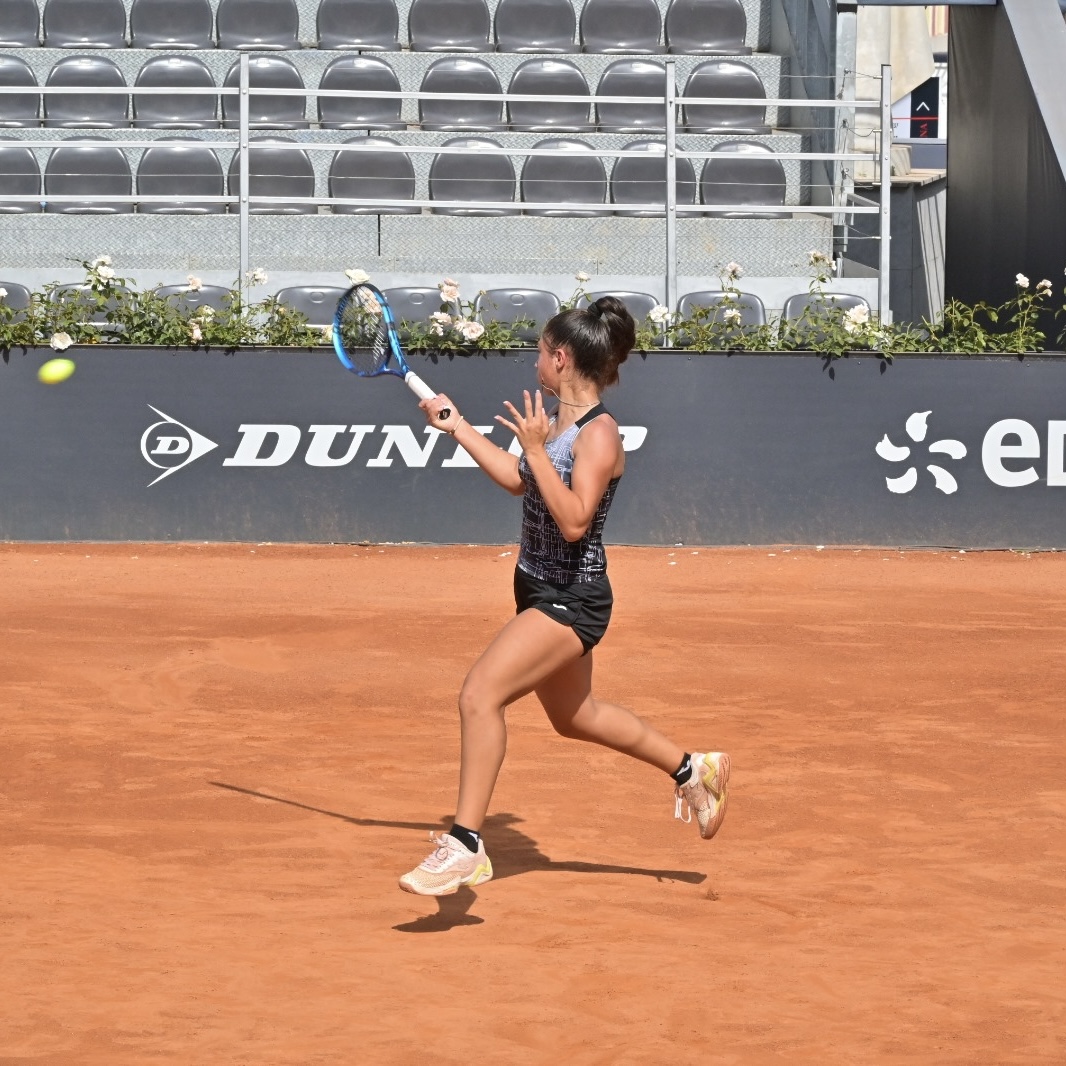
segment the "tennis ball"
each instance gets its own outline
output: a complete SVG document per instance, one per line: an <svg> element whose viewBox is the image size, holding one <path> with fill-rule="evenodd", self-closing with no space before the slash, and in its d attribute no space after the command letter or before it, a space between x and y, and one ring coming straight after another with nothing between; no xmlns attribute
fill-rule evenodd
<svg viewBox="0 0 1066 1066"><path fill-rule="evenodd" d="M55 384L66 380L72 375L76 368L74 361L66 358L54 358L44 363L38 370L38 381L47 384Z"/></svg>

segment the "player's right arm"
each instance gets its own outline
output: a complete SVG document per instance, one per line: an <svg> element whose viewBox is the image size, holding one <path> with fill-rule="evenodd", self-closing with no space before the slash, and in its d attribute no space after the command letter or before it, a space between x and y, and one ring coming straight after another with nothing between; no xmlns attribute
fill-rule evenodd
<svg viewBox="0 0 1066 1066"><path fill-rule="evenodd" d="M424 411L431 426L451 434L484 472L497 484L513 495L518 496L523 495L524 487L518 468L518 457L500 447L484 436L459 414L450 399L442 393L432 398L421 401L419 405ZM451 408L451 416L442 422L437 417L437 412L446 406Z"/></svg>

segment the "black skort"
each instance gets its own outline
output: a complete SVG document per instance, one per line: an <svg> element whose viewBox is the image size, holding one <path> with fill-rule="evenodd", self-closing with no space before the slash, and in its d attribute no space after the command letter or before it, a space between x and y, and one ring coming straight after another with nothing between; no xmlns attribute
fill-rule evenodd
<svg viewBox="0 0 1066 1066"><path fill-rule="evenodd" d="M613 607L613 594L610 583L606 575L589 582L576 582L565 586L539 580L516 567L514 579L516 614L531 608L539 610L561 624L571 627L580 639L586 654L601 641L608 627Z"/></svg>

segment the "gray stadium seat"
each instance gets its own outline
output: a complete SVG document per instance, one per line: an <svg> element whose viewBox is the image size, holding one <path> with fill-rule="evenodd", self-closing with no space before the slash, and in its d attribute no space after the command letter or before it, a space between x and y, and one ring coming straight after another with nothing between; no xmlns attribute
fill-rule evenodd
<svg viewBox="0 0 1066 1066"><path fill-rule="evenodd" d="M523 319L532 320L533 324L520 326L514 331L519 341L536 345L544 324L560 311L560 302L554 293L542 290L523 288L497 288L479 294L475 302L475 313L479 315L482 322L491 321L510 324Z"/></svg>
<svg viewBox="0 0 1066 1066"><path fill-rule="evenodd" d="M770 132L766 122L766 110L764 106L745 104L685 104L685 98L766 98L765 88L755 69L737 60L720 59L703 62L693 70L688 79L681 97L683 124L691 132L712 132L721 131L757 134Z"/></svg>
<svg viewBox="0 0 1066 1066"><path fill-rule="evenodd" d="M572 61L555 58L525 60L514 72L508 90L512 94L546 96L590 96L590 90L582 72ZM589 115L590 103L554 102L547 100L532 101L512 101L508 103L509 124L513 130L535 132L582 132L590 129Z"/></svg>
<svg viewBox="0 0 1066 1066"><path fill-rule="evenodd" d="M13 48L36 47L40 42L40 14L36 0L5 0L2 6L3 15L0 19L0 47Z"/></svg>
<svg viewBox="0 0 1066 1066"><path fill-rule="evenodd" d="M410 46L413 51L478 52L493 52L491 36L491 14L485 0L413 0L410 8L408 27Z"/></svg>
<svg viewBox="0 0 1066 1066"><path fill-rule="evenodd" d="M482 138L452 138L441 147L469 148L469 154L440 154L434 157L429 174L429 196L431 200L446 201L497 201L510 204L514 201L516 182L513 166L509 157L501 154L486 154L484 148L499 149L497 142ZM432 208L434 214L493 216L517 213L513 207L436 207Z"/></svg>
<svg viewBox="0 0 1066 1066"><path fill-rule="evenodd" d="M209 0L133 0L130 15L131 47L155 49L209 49L214 47L213 34L214 17Z"/></svg>
<svg viewBox="0 0 1066 1066"><path fill-rule="evenodd" d="M604 132L640 132L665 130L666 69L663 64L639 59L616 60L604 70L596 90L596 96L643 96L657 98L655 102L647 104L617 103L597 103L597 121L599 129Z"/></svg>
<svg viewBox="0 0 1066 1066"><path fill-rule="evenodd" d="M665 19L665 36L669 52L677 54L711 54L748 55L752 49L745 45L747 17L741 0L671 0Z"/></svg>
<svg viewBox="0 0 1066 1066"><path fill-rule="evenodd" d="M660 204L661 208L617 209L614 214L628 216L657 216L662 214L666 204L666 181L665 144L661 142L641 141L626 145L625 150L636 154L618 158L611 175L611 199L613 204ZM685 158L678 158L675 163L677 204L694 204L697 184L691 161Z"/></svg>
<svg viewBox="0 0 1066 1066"><path fill-rule="evenodd" d="M281 290L275 295L278 302L285 306L304 314L312 326L324 327L332 324L338 302L347 290L342 288L307 286L292 286Z"/></svg>
<svg viewBox="0 0 1066 1066"><path fill-rule="evenodd" d="M726 142L714 146L704 166L700 181L700 203L736 205L726 210L708 212L707 217L752 218L789 217L783 213L760 211L759 207L784 206L786 193L786 176L782 163L773 158L771 150L764 145L751 142Z"/></svg>
<svg viewBox="0 0 1066 1066"><path fill-rule="evenodd" d="M198 290L191 292L188 285L175 284L162 286L157 289L158 295L171 301L186 314L196 311L202 307L209 306L216 311L227 309L232 290L222 286L205 284Z"/></svg>
<svg viewBox="0 0 1066 1066"><path fill-rule="evenodd" d="M225 49L250 50L299 50L299 12L295 0L219 0L216 16L218 47Z"/></svg>
<svg viewBox="0 0 1066 1066"><path fill-rule="evenodd" d="M317 13L318 48L323 49L347 49L365 51L397 51L400 47L398 39L399 23L398 11L394 0L320 0Z"/></svg>
<svg viewBox="0 0 1066 1066"><path fill-rule="evenodd" d="M122 94L97 94L85 90L103 87L125 87L126 82L121 70L113 61L103 55L85 55L65 57L52 66L45 85L71 87L71 93L45 94L43 104L43 125L47 127L72 128L120 128L128 126L129 96Z"/></svg>
<svg viewBox="0 0 1066 1066"><path fill-rule="evenodd" d="M638 325L642 323L653 308L660 305L660 301L650 294L639 292L638 291L602 291L590 292L582 299L581 304L593 303L603 296L612 296L622 301L626 306Z"/></svg>
<svg viewBox="0 0 1066 1066"><path fill-rule="evenodd" d="M439 311L443 301L439 289L423 287L401 286L382 290L391 309L402 338L410 335L404 324L429 324L431 315Z"/></svg>
<svg viewBox="0 0 1066 1066"><path fill-rule="evenodd" d="M107 312L115 309L119 301L119 295L113 296L106 301L103 307L98 307L91 285L86 284L64 284L56 287L51 293L51 299L53 303L73 305L84 315L82 323L91 323L99 328L103 334L113 340L120 340L121 327L107 323ZM114 287L117 294L125 294L130 291L124 286L119 285Z"/></svg>
<svg viewBox="0 0 1066 1066"><path fill-rule="evenodd" d="M41 95L37 93L24 94L0 95L0 127L14 128L19 127L33 127L38 125L41 100ZM36 88L38 84L37 80L31 68L21 57L9 55L0 55L0 86L23 86Z"/></svg>
<svg viewBox="0 0 1066 1066"><path fill-rule="evenodd" d="M574 6L570 0L500 0L496 8L494 19L497 51L511 53L541 53L554 54L575 52L579 50L575 42L576 20Z"/></svg>
<svg viewBox="0 0 1066 1066"><path fill-rule="evenodd" d="M337 198L403 200L413 199L415 192L415 176L410 157L403 153L380 150L382 145L396 145L395 141L381 137L363 137L347 142L351 147L339 150L334 156L329 173L329 196ZM331 207L334 214L419 214L421 209L414 206L397 206L383 207L336 204Z"/></svg>
<svg viewBox="0 0 1066 1066"><path fill-rule="evenodd" d="M765 325L767 321L765 307L761 299L754 294L742 293L738 295L728 294L720 290L706 290L686 294L678 300L677 311L679 319L690 319L702 308L701 323L709 324L720 321L725 327L726 335L735 335ZM672 341L676 347L688 347L692 340L685 330L676 330ZM733 326L720 316L730 309L740 311L741 321Z"/></svg>
<svg viewBox="0 0 1066 1066"><path fill-rule="evenodd" d="M521 198L524 202L559 203L573 202L597 206L582 208L560 207L554 208L527 208L524 214L540 216L594 216L611 214L605 205L608 185L604 164L597 151L584 142L562 139L550 139L536 143L535 148L563 151L580 151L581 156L561 155L557 158L546 156L528 156L521 174Z"/></svg>
<svg viewBox="0 0 1066 1066"><path fill-rule="evenodd" d="M211 72L201 60L192 55L155 56L146 62L137 75L134 87L183 88L203 88L211 91L201 94L167 93L153 94L133 94L133 126L139 128L172 129L205 129L218 127L218 92Z"/></svg>
<svg viewBox="0 0 1066 1066"><path fill-rule="evenodd" d="M580 28L583 50L590 53L621 54L656 54L664 51L660 41L662 26L662 16L657 0L586 0L581 13Z"/></svg>
<svg viewBox="0 0 1066 1066"><path fill-rule="evenodd" d="M422 129L434 131L491 131L503 127L503 100L498 98L494 100L471 100L467 99L445 100L419 99L419 115ZM494 69L482 59L470 57L446 57L434 61L425 72L420 88L420 92L502 94L502 88Z"/></svg>
<svg viewBox="0 0 1066 1066"><path fill-rule="evenodd" d="M846 312L858 306L870 310L868 302L862 297L850 294L805 292L788 297L783 306L781 323L782 335L801 343L817 343L825 338L825 334L818 326L818 320L826 316L830 310L835 309Z"/></svg>
<svg viewBox="0 0 1066 1066"><path fill-rule="evenodd" d="M349 97L318 95L318 118L323 129L354 129L399 130L407 127L400 119L402 99L361 96ZM357 92L373 91L400 92L401 87L397 75L389 64L380 58L356 55L342 55L332 60L322 74L319 84L320 92L329 89Z"/></svg>
<svg viewBox="0 0 1066 1066"><path fill-rule="evenodd" d="M249 122L252 129L306 129L309 125L306 115L306 98L294 95L273 95L261 92L251 92L249 96ZM304 89L305 85L298 69L292 61L282 56L265 55L250 57L249 62L249 84L252 89ZM223 128L235 128L239 127L239 95L222 95ZM240 83L240 60L231 66L224 81L224 87L238 87Z"/></svg>
<svg viewBox="0 0 1066 1066"><path fill-rule="evenodd" d="M225 196L225 182L222 166L216 154L208 144L192 139L184 139L171 142L161 142L145 149L137 169L137 193L145 195L174 197L170 203L140 203L138 209L141 214L220 214L225 212L225 204L221 201L210 203L185 202L182 196Z"/></svg>
<svg viewBox="0 0 1066 1066"><path fill-rule="evenodd" d="M46 0L43 10L43 45L49 48L122 48L126 46L126 11L122 0Z"/></svg>
<svg viewBox="0 0 1066 1066"><path fill-rule="evenodd" d="M34 213L40 213L41 172L33 151L9 138L0 138L0 215ZM38 199L32 202L3 201L4 195L36 195Z"/></svg>
<svg viewBox="0 0 1066 1066"><path fill-rule="evenodd" d="M6 290L6 296L0 298L5 305L17 311L25 310L30 306L31 298L31 290L20 283L0 280L0 289Z"/></svg>
<svg viewBox="0 0 1066 1066"><path fill-rule="evenodd" d="M134 211L133 202L102 202L94 200L95 196L128 196L132 194L133 183L130 165L123 150L112 142L107 142L100 138L90 138L101 142L93 145L61 145L52 150L46 163L44 177L45 212L49 213L68 214L128 214ZM49 197L54 195L67 195L85 197L77 202L50 202Z"/></svg>
<svg viewBox="0 0 1066 1066"><path fill-rule="evenodd" d="M277 145L296 143L286 138L263 138L253 140L249 148L249 196L310 197L315 196L315 173L306 150L282 148ZM279 202L252 203L249 211L254 214L317 214L316 205ZM229 195L240 195L240 155L235 151L228 171Z"/></svg>

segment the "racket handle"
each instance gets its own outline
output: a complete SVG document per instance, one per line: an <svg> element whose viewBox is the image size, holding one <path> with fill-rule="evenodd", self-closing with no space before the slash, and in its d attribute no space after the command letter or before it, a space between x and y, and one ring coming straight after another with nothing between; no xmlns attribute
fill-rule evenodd
<svg viewBox="0 0 1066 1066"><path fill-rule="evenodd" d="M416 374L412 371L408 371L404 378L405 382L412 391L421 399L432 399L438 394L431 388ZM438 420L443 421L447 419L451 416L451 409L446 407L439 412L437 416Z"/></svg>

